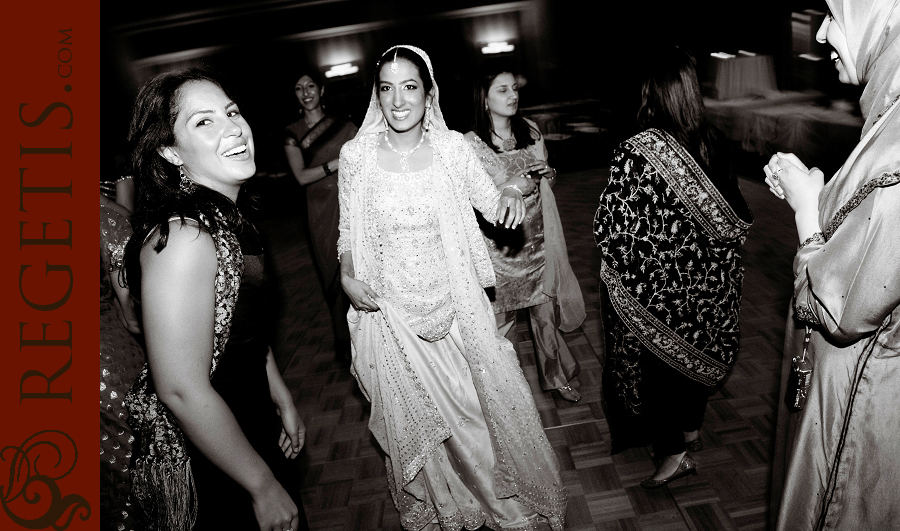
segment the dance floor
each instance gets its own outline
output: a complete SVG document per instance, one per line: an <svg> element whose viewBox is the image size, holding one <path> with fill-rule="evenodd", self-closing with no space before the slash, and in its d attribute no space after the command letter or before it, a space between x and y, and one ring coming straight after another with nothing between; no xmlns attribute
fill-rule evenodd
<svg viewBox="0 0 900 531"><path fill-rule="evenodd" d="M792 284L791 261L797 244L790 209L771 195L760 181L741 179L741 186L756 218L743 251L746 273L742 311L742 345L735 368L711 398L701 435L705 448L695 455L699 473L651 492L638 484L656 469L647 448L609 456L609 434L601 402L601 364L603 344L598 298L598 256L591 231L593 215L608 172L606 168L561 174L555 189L567 240L571 264L581 284L588 312L584 325L565 338L581 364L580 389L584 399L574 404L539 389L527 321L519 329L521 366L530 384L549 440L558 454L569 496L566 528L573 531L626 530L760 530L765 528L772 441L784 319ZM348 370L348 362L335 358L328 315L308 247L299 187L285 177L263 183L267 211L258 224L267 239L275 280L280 292L274 346L287 383L292 390L308 430L306 445L297 463L303 478L302 496L311 529L321 531L400 530L399 517L389 495L382 456L367 428L369 407Z"/></svg>

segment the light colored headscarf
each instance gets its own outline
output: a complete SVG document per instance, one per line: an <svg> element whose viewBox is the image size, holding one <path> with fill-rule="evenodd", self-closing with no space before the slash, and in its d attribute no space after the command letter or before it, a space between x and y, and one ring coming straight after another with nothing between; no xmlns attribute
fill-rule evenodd
<svg viewBox="0 0 900 531"><path fill-rule="evenodd" d="M397 45L387 50L382 56L386 58L388 53L399 48L405 48L414 52L422 58L428 67L428 73L432 81L431 102L427 108L424 123L429 124L429 130L447 131L448 129L439 105L439 91L434 76L433 66L428 55L420 48L408 45ZM378 86L373 86L370 102L365 118L357 134L357 138L366 134L382 132L388 129L385 121L378 96ZM376 66L376 72L383 65L379 62Z"/></svg>
<svg viewBox="0 0 900 531"><path fill-rule="evenodd" d="M865 121L860 142L820 195L819 206L821 227L826 238L830 237L856 203L878 186L887 186L896 182L896 172L900 171L900 112L897 108L900 95L900 0L826 0L835 20L846 37L849 53L854 55L857 77L865 87L860 100L860 105Z"/></svg>
<svg viewBox="0 0 900 531"><path fill-rule="evenodd" d="M500 197L461 134L448 129L439 108L437 83L433 83L431 106L425 116L436 169L432 180L437 194L446 199L438 203L436 211L452 298L463 346L461 351L466 360L488 428L495 464L493 474L495 496L502 498L516 497L519 502L545 517L554 531L563 530L567 493L559 475L559 462L542 428L531 391L519 365L513 345L498 333L492 309L483 288L494 283L493 269L472 208L469 185L478 171L497 195L493 208ZM369 427L387 457L389 486L405 528L428 523L435 511L422 470L433 462L438 446L451 435L448 427L408 360L407 347L422 341L384 297L379 300L380 312L358 312L352 308L347 312L354 353L351 371L371 404ZM378 139L386 128L375 86L366 116L357 136L342 147L338 188L344 197L341 209L342 222L358 279L366 281L380 275L376 259L378 237L370 232L376 224L364 203L378 184L376 177ZM404 45L424 59L434 82L431 62L423 50Z"/></svg>

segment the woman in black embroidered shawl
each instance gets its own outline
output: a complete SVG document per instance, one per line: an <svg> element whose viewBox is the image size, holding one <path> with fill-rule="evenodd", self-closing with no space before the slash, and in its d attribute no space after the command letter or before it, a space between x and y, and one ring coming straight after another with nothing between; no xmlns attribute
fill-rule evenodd
<svg viewBox="0 0 900 531"><path fill-rule="evenodd" d="M301 117L284 129L284 150L293 175L300 185L306 187L308 225L313 245L313 254L320 273L326 299L331 315L335 338L336 351L349 359L350 347L350 337L346 317L350 302L340 285L339 264L337 251L339 212L337 188L340 150L344 143L354 138L357 132L356 126L345 119L325 114L321 99L324 93L322 81L315 69L306 67L296 79L294 90L300 107Z"/></svg>
<svg viewBox="0 0 900 531"><path fill-rule="evenodd" d="M700 450L699 431L710 390L728 373L738 349L738 319L743 272L739 252L752 218L725 158L717 148L713 133L705 121L694 59L686 50L675 48L658 52L646 62L638 122L643 131L622 143L615 151L608 185L602 194L594 222L595 239L603 254L601 273L604 287L607 350L603 386L613 444L613 453L652 442L659 469L640 484L649 489L696 471L687 449Z"/></svg>
<svg viewBox="0 0 900 531"><path fill-rule="evenodd" d="M144 512L144 529L162 531L239 530L287 531L307 528L299 496L299 482L287 461L298 456L306 431L268 347L263 253L257 233L238 208L241 186L256 172L252 131L237 107L218 82L201 72L190 70L159 75L143 86L136 100L129 135L132 165L142 184L133 220L134 234L125 250L126 281L141 304L148 362L125 399L137 439L131 470L134 498Z"/></svg>

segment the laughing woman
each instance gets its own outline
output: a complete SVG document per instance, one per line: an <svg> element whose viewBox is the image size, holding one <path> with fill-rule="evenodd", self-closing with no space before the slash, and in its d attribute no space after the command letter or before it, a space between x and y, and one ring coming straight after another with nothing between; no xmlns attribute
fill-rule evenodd
<svg viewBox="0 0 900 531"><path fill-rule="evenodd" d="M302 73L295 83L294 90L301 109L301 118L286 127L284 150L293 175L300 185L306 187L308 223L313 245L313 252L323 284L324 292L332 319L336 350L343 356L349 357L350 341L346 317L350 304L340 285L339 262L336 252L339 219L338 186L339 153L343 144L355 136L357 129L352 123L338 117L325 114L322 104L324 89L321 79L316 71L310 68Z"/></svg>
<svg viewBox="0 0 900 531"><path fill-rule="evenodd" d="M528 189L534 191L525 197L526 215L521 226L512 231L485 223L481 226L497 279L493 307L500 332L515 345L517 311L524 308L528 310L542 389L557 391L564 400L578 401L581 394L571 385L580 369L561 332L569 332L580 326L585 317L584 303L579 285L569 263L561 222L551 187L556 181L556 171L547 164L548 153L542 136L535 124L518 114L518 84L514 75L506 71L496 71L484 76L476 91L475 129L465 135L496 185L500 185L511 177L532 175L535 186Z"/></svg>
<svg viewBox="0 0 900 531"><path fill-rule="evenodd" d="M253 135L238 107L215 80L197 70L163 74L149 81L137 95L129 136L133 166L142 184L133 220L134 234L125 250L126 281L142 306L148 363L125 399L137 438L132 471L134 497L144 512L145 529L162 531L215 530L228 529L278 531L306 529L297 480L288 460L298 456L306 432L265 338L267 304L262 249L257 231L241 214L241 187L255 172Z"/></svg>
<svg viewBox="0 0 900 531"><path fill-rule="evenodd" d="M476 208L488 219L514 228L523 218L524 206L519 188L526 185L520 176L496 188L460 134L448 130L441 112L429 57L419 48L400 46L389 49L379 61L369 109L358 136L341 150L340 177L342 283L355 308L348 315L353 343L353 373L371 404L370 428L385 453L389 487L404 529L474 530L483 525L496 530L535 530L539 522L548 522L554 531L562 531L566 499L555 455L543 431L532 396L511 344L497 332L491 307L483 288L493 283L493 272L472 208Z"/></svg>
<svg viewBox="0 0 900 531"><path fill-rule="evenodd" d="M779 153L772 157L764 169L771 190L793 208L800 246L794 261L794 297L787 325L771 489L778 530L843 529L897 529L900 524L900 332L900 242L897 235L900 217L900 2L894 0L827 0L830 12L818 32L817 40L830 46L840 82L865 86L859 104L865 119L860 142L826 186L821 171L808 168L793 155ZM804 354L813 367L805 406L798 412L787 409L788 381L793 359L800 360Z"/></svg>

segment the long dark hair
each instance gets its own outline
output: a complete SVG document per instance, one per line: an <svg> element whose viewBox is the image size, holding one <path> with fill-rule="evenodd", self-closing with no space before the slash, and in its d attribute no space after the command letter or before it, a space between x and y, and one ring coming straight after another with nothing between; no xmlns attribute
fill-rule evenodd
<svg viewBox="0 0 900 531"><path fill-rule="evenodd" d="M644 61L642 72L641 95L641 105L636 118L640 129L656 128L671 134L706 171L716 165L716 133L705 117L705 109L696 70L696 60L688 50L674 46L661 50L657 50Z"/></svg>
<svg viewBox="0 0 900 531"><path fill-rule="evenodd" d="M506 68L497 68L485 71L477 83L474 90L475 112L473 127L474 132L490 147L496 152L501 152L495 145L492 138L493 125L491 116L487 106L488 92L493 81L501 74L506 73L515 74ZM516 149L521 149L534 144L540 136L540 132L530 125L521 115L518 110L511 118L511 129L516 141Z"/></svg>
<svg viewBox="0 0 900 531"><path fill-rule="evenodd" d="M224 224L237 232L242 227L242 218L236 204L220 193L195 183L188 190L182 189L179 169L160 155L159 149L175 144L174 126L179 110L181 88L187 83L207 81L215 84L228 94L224 86L208 73L198 69L191 69L161 74L148 81L140 90L135 101L128 135L129 167L141 183L132 218L134 232L125 249L122 284L127 285L137 299L140 295L140 252L147 238L157 230L159 237L153 248L157 253L166 247L169 233L168 219L178 216L183 224L189 219L197 221L203 216L205 229L214 232Z"/></svg>

